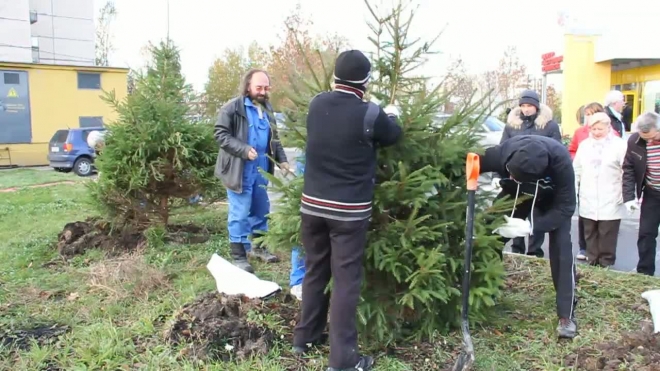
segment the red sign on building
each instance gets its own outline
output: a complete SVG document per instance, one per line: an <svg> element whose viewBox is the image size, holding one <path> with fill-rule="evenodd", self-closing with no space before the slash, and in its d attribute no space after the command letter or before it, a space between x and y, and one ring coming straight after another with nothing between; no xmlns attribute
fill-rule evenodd
<svg viewBox="0 0 660 371"><path fill-rule="evenodd" d="M555 56L555 52L549 52L551 53L546 53L542 55L542 72L549 72L559 70L561 69L561 64L563 60L563 56Z"/></svg>

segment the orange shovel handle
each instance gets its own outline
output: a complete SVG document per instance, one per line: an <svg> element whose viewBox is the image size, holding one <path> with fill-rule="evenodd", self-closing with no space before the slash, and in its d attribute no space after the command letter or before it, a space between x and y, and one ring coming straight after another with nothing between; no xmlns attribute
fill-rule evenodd
<svg viewBox="0 0 660 371"><path fill-rule="evenodd" d="M480 172L480 162L479 155L475 153L468 153L466 161L466 169L467 189L470 191L476 191L478 184L478 179Z"/></svg>

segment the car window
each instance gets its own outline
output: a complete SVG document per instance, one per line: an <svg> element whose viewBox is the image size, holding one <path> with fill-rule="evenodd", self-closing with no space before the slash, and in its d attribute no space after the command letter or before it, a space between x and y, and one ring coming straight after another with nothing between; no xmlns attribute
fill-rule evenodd
<svg viewBox="0 0 660 371"><path fill-rule="evenodd" d="M58 130L53 136L50 141L50 142L55 143L65 143L68 137L69 131L70 130Z"/></svg>
<svg viewBox="0 0 660 371"><path fill-rule="evenodd" d="M492 116L489 116L484 122L489 131L495 131L495 132L499 131L503 131L505 126L505 123L504 123L498 119Z"/></svg>

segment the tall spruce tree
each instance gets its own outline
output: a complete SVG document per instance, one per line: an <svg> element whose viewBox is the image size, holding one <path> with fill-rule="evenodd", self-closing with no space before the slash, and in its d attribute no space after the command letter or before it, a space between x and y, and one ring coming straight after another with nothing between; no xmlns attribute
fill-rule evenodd
<svg viewBox="0 0 660 371"><path fill-rule="evenodd" d="M117 112L118 118L108 126L104 146L95 164L100 174L98 182L90 184L91 197L107 219L120 227L127 226L142 228L152 225L168 223L172 206L200 193L216 193L223 188L214 176L214 167L217 154L217 147L210 123L192 123L189 114L189 102L193 92L181 73L179 50L168 40L150 48L152 59L144 71L136 73L134 77L135 90L122 101L117 100L114 91L105 93L104 98Z"/></svg>
<svg viewBox="0 0 660 371"><path fill-rule="evenodd" d="M374 35L369 38L378 50L371 57L373 68L369 94L383 105L393 103L401 108L400 124L405 132L399 145L378 150L378 165L373 215L366 252L364 282L359 310L359 321L363 335L384 344L404 338L429 338L436 332L449 330L459 323L467 206L465 172L465 159L468 151L484 153L479 143L480 122L486 114L479 100L461 107L442 125L434 120L448 98L440 84L431 89L429 78L419 75L418 70L432 52L433 40L426 42L413 39L407 34L415 14L401 2L386 15L381 15L365 0L374 20L370 27ZM472 320L485 319L487 308L493 306L503 283L503 268L498 251L503 246L491 232L496 217L509 206L503 201L489 207L482 199L477 207L470 300ZM302 176L287 182L271 177L274 189L282 194L277 210L271 216L266 242L270 247L287 249L300 244L300 199L302 188ZM312 80L300 81L287 93L297 108L290 112L285 134L300 150L304 151L306 112L310 101L314 95L331 89L333 66L324 64L322 71L314 71Z"/></svg>

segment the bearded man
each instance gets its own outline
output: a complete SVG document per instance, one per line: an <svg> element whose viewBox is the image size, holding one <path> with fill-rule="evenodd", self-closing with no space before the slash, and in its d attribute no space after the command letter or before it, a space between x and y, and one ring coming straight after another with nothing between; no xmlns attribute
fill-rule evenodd
<svg viewBox="0 0 660 371"><path fill-rule="evenodd" d="M239 96L226 103L220 110L214 130L214 135L220 147L215 169L215 174L223 183L227 190L229 204L228 225L231 254L234 265L253 274L254 270L247 259L249 255L266 262L279 262L278 257L269 252L265 246L257 245L253 246L249 237L258 237L267 231L268 227L266 215L270 212L270 203L266 188L268 181L258 170L262 169L273 175L275 164L269 158L273 158L281 169L288 171L289 167L285 153L278 136L273 109L269 102L270 79L266 71L258 69L252 69L245 75L239 88Z"/></svg>

